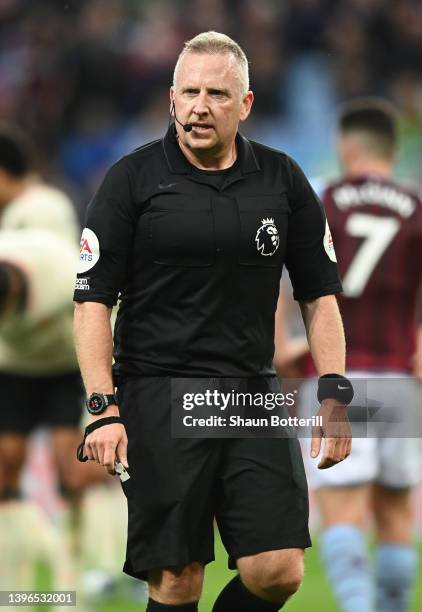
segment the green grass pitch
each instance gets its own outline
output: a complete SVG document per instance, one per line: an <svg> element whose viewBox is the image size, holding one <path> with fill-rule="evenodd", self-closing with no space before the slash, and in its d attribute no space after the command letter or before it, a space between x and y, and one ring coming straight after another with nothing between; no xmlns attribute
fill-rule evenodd
<svg viewBox="0 0 422 612"><path fill-rule="evenodd" d="M300 590L283 609L290 612L339 612L333 597L318 556L318 542L316 537L313 537L314 546L306 551L306 572L305 579ZM213 603L220 590L235 574L227 568L227 555L217 535L216 540L216 561L207 566L203 594L199 608L200 612L211 612ZM101 602L93 608L95 612L145 612L145 606L120 598ZM422 564L421 562L412 606L409 612L419 612L422 608ZM45 574L38 588L47 588ZM40 612L48 612L49 608L37 607ZM422 544L419 548L422 560Z"/></svg>
<svg viewBox="0 0 422 612"><path fill-rule="evenodd" d="M290 612L339 612L333 597L318 556L318 545L317 538L314 538L314 546L306 551L306 573L304 582L300 590L284 608ZM216 537L216 561L207 566L203 594L199 608L200 612L210 612L216 597L221 589L235 574L227 568L227 556L219 538ZM144 612L144 608L134 604L116 600L114 603L104 604L97 608L97 612L116 612L123 609L127 612ZM417 612L422 610L422 562L421 564L413 604L410 612ZM420 551L422 559L422 545Z"/></svg>

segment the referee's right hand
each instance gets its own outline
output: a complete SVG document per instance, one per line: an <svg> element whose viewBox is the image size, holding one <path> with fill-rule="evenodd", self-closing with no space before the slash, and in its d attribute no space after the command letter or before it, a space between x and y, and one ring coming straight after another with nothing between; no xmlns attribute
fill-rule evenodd
<svg viewBox="0 0 422 612"><path fill-rule="evenodd" d="M121 462L126 469L128 469L127 452L128 441L124 425L120 423L112 423L114 424L105 425L96 429L85 438L84 452L88 459L95 461L106 468L110 476L115 474L114 466L116 461ZM92 422L108 416L119 416L119 410L117 405L110 405L105 412L100 415L92 417Z"/></svg>

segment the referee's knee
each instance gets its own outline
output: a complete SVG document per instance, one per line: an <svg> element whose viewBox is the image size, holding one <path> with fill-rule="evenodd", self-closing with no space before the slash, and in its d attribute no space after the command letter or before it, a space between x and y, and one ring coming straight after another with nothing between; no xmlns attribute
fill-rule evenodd
<svg viewBox="0 0 422 612"><path fill-rule="evenodd" d="M148 580L150 597L157 602L172 605L178 605L198 601L201 595L204 573L203 565L197 562L193 562L185 566L164 568L150 571L148 575Z"/></svg>
<svg viewBox="0 0 422 612"><path fill-rule="evenodd" d="M237 563L240 575L243 583L251 592L262 598L276 603L284 601L298 590L303 579L304 571L304 555L302 549L287 549L283 550L270 551L247 557L240 558Z"/></svg>

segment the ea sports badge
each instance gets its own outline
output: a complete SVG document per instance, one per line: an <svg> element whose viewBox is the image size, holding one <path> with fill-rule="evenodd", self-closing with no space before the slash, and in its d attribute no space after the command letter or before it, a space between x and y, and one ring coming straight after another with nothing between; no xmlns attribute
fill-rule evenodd
<svg viewBox="0 0 422 612"><path fill-rule="evenodd" d="M330 230L327 219L326 221L325 226L325 232L323 242L324 247L325 251L329 258L332 262L337 263L333 240L331 234Z"/></svg>
<svg viewBox="0 0 422 612"><path fill-rule="evenodd" d="M77 272L78 274L83 273L93 268L98 261L100 257L99 241L95 233L88 228L84 228L81 238L80 245L79 263Z"/></svg>

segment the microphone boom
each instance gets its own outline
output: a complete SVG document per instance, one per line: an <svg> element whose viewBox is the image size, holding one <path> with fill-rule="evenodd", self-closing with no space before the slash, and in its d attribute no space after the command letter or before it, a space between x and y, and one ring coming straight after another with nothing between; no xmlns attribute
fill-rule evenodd
<svg viewBox="0 0 422 612"><path fill-rule="evenodd" d="M174 100L172 106L173 115L175 119L175 121L181 125L184 131L187 133L191 132L193 128L193 124L189 123L184 124L179 121L176 115Z"/></svg>

